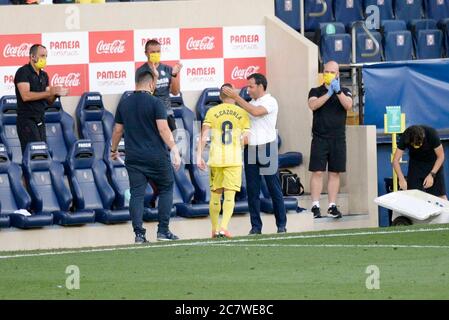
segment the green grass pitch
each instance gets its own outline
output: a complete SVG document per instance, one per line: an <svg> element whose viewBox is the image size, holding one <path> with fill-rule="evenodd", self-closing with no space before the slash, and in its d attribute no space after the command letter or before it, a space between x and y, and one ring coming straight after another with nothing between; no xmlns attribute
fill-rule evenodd
<svg viewBox="0 0 449 320"><path fill-rule="evenodd" d="M242 237L229 240L195 240L164 243L153 243L143 246L49 251L0 253L0 299L266 299L270 300L281 299L449 299L449 225L416 225L409 227L376 229L350 230ZM72 274L66 274L66 268L71 265L77 266L80 272L79 289L67 290L66 279ZM372 268L377 268L380 274L372 274Z"/></svg>

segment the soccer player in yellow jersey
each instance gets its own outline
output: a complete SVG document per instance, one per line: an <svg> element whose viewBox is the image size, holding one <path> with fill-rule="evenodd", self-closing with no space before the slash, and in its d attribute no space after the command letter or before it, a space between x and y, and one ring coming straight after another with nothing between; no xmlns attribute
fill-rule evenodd
<svg viewBox="0 0 449 320"><path fill-rule="evenodd" d="M242 178L242 153L243 145L247 144L250 125L249 115L245 110L235 105L235 101L223 93L223 88L227 87L234 88L229 84L224 84L220 90L220 98L223 103L209 109L203 122L201 138L197 151L197 166L202 170L207 170L207 164L210 168L210 182L211 194L209 207L212 226L212 238L223 237L230 238L231 234L228 230L228 226L234 210L236 192L240 191ZM210 132L211 136L211 143L208 164L204 160L202 154L206 144ZM219 215L222 208L221 203L221 199L224 192L223 216L220 226L219 224Z"/></svg>

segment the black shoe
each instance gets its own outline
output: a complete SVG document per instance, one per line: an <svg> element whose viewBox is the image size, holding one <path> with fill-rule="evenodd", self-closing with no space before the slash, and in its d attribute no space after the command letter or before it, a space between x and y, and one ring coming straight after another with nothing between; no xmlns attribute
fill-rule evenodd
<svg viewBox="0 0 449 320"><path fill-rule="evenodd" d="M249 235L256 235L261 234L261 231L260 230L252 229L251 229L249 233Z"/></svg>
<svg viewBox="0 0 449 320"><path fill-rule="evenodd" d="M146 239L145 234L137 233L136 232L135 243L138 244L142 244L150 242Z"/></svg>
<svg viewBox="0 0 449 320"><path fill-rule="evenodd" d="M287 231L288 230L284 227L280 228L278 228L277 233L286 233Z"/></svg>
<svg viewBox="0 0 449 320"><path fill-rule="evenodd" d="M160 241L168 241L179 240L179 238L175 235L169 231L168 231L164 233L158 232L157 235L157 240Z"/></svg>
<svg viewBox="0 0 449 320"><path fill-rule="evenodd" d="M320 208L316 206L313 206L311 210L313 214L314 218L321 218Z"/></svg>
<svg viewBox="0 0 449 320"><path fill-rule="evenodd" d="M336 205L331 205L333 206L329 207L328 212L327 210L328 215L332 216L334 218L341 218L342 216L341 212L338 209Z"/></svg>

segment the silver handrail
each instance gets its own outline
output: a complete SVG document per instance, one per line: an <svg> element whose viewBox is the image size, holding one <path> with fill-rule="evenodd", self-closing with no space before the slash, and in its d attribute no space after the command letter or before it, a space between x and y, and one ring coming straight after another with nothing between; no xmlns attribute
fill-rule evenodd
<svg viewBox="0 0 449 320"><path fill-rule="evenodd" d="M364 21L358 21L353 24L352 29L352 63L356 64L356 60L357 46L356 48L357 28L358 26L362 26L363 29L368 36L373 42L375 46L374 52L370 53L362 53L361 56L365 58L367 57L371 57L375 56L379 53L380 47L380 46L377 40L366 26Z"/></svg>
<svg viewBox="0 0 449 320"><path fill-rule="evenodd" d="M312 17L319 17L324 16L324 15L327 11L328 7L327 6L327 2L324 0L318 0L323 6L323 8L321 12L317 12L309 13L309 16Z"/></svg>
<svg viewBox="0 0 449 320"><path fill-rule="evenodd" d="M300 11L299 9L300 17L300 32L303 36L305 32L305 13L304 4L304 0L300 0Z"/></svg>

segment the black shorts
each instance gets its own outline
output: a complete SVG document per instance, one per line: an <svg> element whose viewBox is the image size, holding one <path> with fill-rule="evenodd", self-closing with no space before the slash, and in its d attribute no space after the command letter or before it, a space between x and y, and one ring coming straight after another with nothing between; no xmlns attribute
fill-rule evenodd
<svg viewBox="0 0 449 320"><path fill-rule="evenodd" d="M309 170L313 172L320 171L328 171L337 173L346 171L346 141L344 137L340 138L329 138L313 137L311 147Z"/></svg>
<svg viewBox="0 0 449 320"><path fill-rule="evenodd" d="M23 154L28 143L33 142L42 142L40 141L46 142L46 135L45 122L32 119L28 118L19 118L18 116L16 125L18 137L20 141L21 145L22 152Z"/></svg>
<svg viewBox="0 0 449 320"><path fill-rule="evenodd" d="M446 195L446 190L444 176L444 171L442 166L434 179L434 183L432 187L424 190L423 184L425 179L432 169L433 167L433 163L429 163L428 165L419 165L415 163L410 163L407 176L407 189L417 189L436 196L441 196Z"/></svg>

